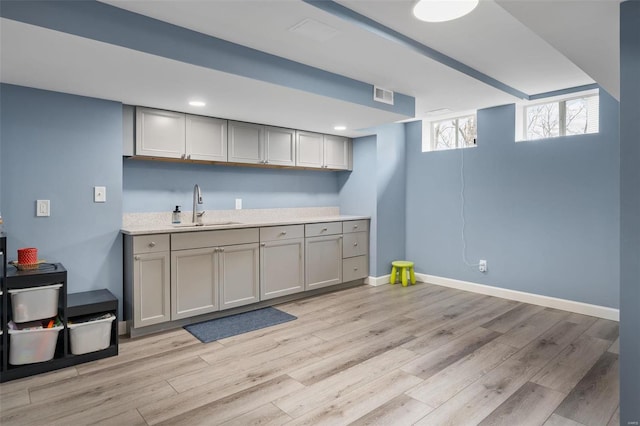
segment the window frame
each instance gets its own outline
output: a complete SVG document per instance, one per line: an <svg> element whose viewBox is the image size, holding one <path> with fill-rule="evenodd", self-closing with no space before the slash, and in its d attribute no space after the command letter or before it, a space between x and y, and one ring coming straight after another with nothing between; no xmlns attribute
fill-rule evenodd
<svg viewBox="0 0 640 426"><path fill-rule="evenodd" d="M477 147L477 110L467 110L469 111L464 111L442 115L428 119L424 119L422 122L423 137L422 138L422 152L450 151L460 149L472 148ZM437 142L435 136L435 124L448 121L455 121L455 128L456 146L451 148L437 149ZM476 131L474 137L474 144L467 146L463 143L462 147L459 143L459 120L468 118L469 117L473 117L475 124Z"/></svg>
<svg viewBox="0 0 640 426"><path fill-rule="evenodd" d="M600 132L599 117L600 112L599 101L600 94L598 89L594 89L588 91L571 93L564 95L546 98L538 99L534 101L520 103L517 105L516 124L516 142L533 142L559 138L567 136L580 136L590 134L596 134ZM598 98L598 127L597 131L588 133L568 134L566 122L566 106L567 102L578 99L585 99L588 98ZM527 113L530 108L546 104L558 104L558 119L559 135L532 139L527 138L528 121Z"/></svg>

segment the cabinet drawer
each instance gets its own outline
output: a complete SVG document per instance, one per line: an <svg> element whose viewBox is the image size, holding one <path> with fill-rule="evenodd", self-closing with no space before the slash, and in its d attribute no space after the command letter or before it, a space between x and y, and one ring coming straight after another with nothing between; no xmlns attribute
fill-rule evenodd
<svg viewBox="0 0 640 426"><path fill-rule="evenodd" d="M368 232L358 232L356 233L349 233L344 235L343 240L343 257L346 258L357 256L366 255L368 251Z"/></svg>
<svg viewBox="0 0 640 426"><path fill-rule="evenodd" d="M347 221L343 222L343 233L362 232L368 231L368 229L367 220L357 220L353 221Z"/></svg>
<svg viewBox="0 0 640 426"><path fill-rule="evenodd" d="M171 235L171 242L172 250L178 250L213 247L220 246L253 243L259 242L259 228L248 228L246 229L218 230L214 231L200 231L180 233Z"/></svg>
<svg viewBox="0 0 640 426"><path fill-rule="evenodd" d="M260 241L273 241L289 239L302 238L304 237L304 225L292 225L288 226L282 226L266 227L260 228Z"/></svg>
<svg viewBox="0 0 640 426"><path fill-rule="evenodd" d="M169 251L169 243L170 239L168 234L159 234L155 235L133 236L133 250L134 254L147 253L159 252L164 251Z"/></svg>
<svg viewBox="0 0 640 426"><path fill-rule="evenodd" d="M305 237L310 237L327 235L342 234L342 222L328 222L324 223L305 224Z"/></svg>
<svg viewBox="0 0 640 426"><path fill-rule="evenodd" d="M350 258L346 259L343 259L343 282L347 282L352 281L358 279L365 278L368 274L368 256L358 256Z"/></svg>

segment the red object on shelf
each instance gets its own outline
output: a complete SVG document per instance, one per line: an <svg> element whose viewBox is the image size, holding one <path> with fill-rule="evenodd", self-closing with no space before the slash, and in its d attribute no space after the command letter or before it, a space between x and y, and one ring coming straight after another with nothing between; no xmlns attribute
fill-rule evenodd
<svg viewBox="0 0 640 426"><path fill-rule="evenodd" d="M37 248L21 248L17 250L18 256L18 263L22 265L37 264L38 260Z"/></svg>

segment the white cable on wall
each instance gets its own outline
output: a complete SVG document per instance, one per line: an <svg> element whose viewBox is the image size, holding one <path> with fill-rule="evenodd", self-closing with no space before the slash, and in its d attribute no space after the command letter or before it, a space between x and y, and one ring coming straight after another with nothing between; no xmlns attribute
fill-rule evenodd
<svg viewBox="0 0 640 426"><path fill-rule="evenodd" d="M466 250L467 246L466 242L465 233L466 222L465 217L465 198L464 194L465 190L464 165L464 152L466 148L460 148L461 154L461 166L460 170L461 182L461 189L460 193L461 201L461 213L462 225L461 232L463 247L462 255L463 261L467 266L472 267L478 267L481 263L470 264L466 256Z"/></svg>

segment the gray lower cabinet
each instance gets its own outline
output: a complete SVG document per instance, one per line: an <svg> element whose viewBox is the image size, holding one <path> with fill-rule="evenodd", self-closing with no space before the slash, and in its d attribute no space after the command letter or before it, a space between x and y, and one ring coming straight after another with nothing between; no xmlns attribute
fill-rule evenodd
<svg viewBox="0 0 640 426"><path fill-rule="evenodd" d="M219 280L217 276L217 249L212 247L171 251L171 319L176 320L212 312L219 310Z"/></svg>
<svg viewBox="0 0 640 426"><path fill-rule="evenodd" d="M125 268L125 313L127 320L131 321L131 325L136 328L162 323L171 320L170 307L170 266L169 235L147 235L134 237L127 235L124 240Z"/></svg>
<svg viewBox="0 0 640 426"><path fill-rule="evenodd" d="M305 290L309 290L342 283L342 235L326 235L328 236L311 237L305 238L305 254L306 258L305 267L306 271Z"/></svg>
<svg viewBox="0 0 640 426"><path fill-rule="evenodd" d="M353 221L347 221L343 222L343 231L344 235L343 242L343 281L347 282L368 277L368 259L369 243L368 220L355 220Z"/></svg>
<svg viewBox="0 0 640 426"><path fill-rule="evenodd" d="M220 247L218 250L218 271L220 294L220 310L236 307L258 302L260 300L259 277L259 250L258 243L252 243Z"/></svg>
<svg viewBox="0 0 640 426"><path fill-rule="evenodd" d="M305 252L304 225L290 225L286 226L266 227L260 229L260 269L261 301L304 291L305 287Z"/></svg>

